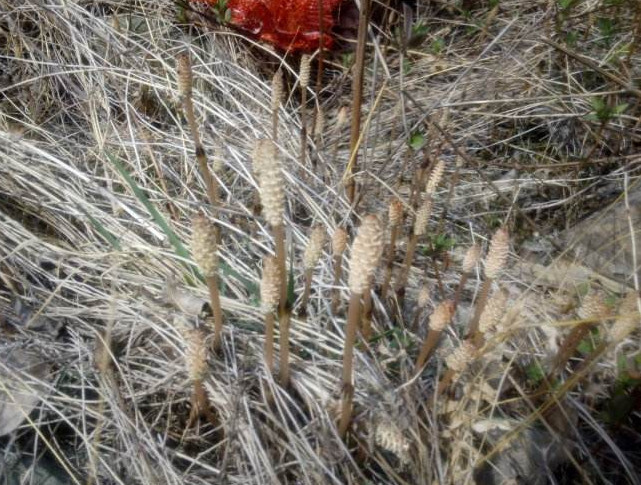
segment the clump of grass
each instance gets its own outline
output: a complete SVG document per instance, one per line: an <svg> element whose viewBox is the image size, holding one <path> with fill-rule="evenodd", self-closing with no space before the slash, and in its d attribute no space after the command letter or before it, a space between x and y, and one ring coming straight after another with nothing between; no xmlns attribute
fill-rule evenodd
<svg viewBox="0 0 641 485"><path fill-rule="evenodd" d="M369 43L365 21L358 48L366 53L356 67L364 110L357 106L349 55L326 53L328 70L318 69L312 167L307 167L299 126L307 130L312 112L307 98L297 110L284 110L282 72L295 73L291 56L241 38L239 31L201 35L206 14L177 37L173 4L168 0L131 2L127 10L98 8L73 0L46 12L36 0L0 1L0 83L0 328L11 357L26 343L54 362L41 409L9 437L9 454L24 443L34 443L28 454L52 454L71 476L70 482L117 483L304 482L471 483L482 465L497 472L493 481L526 481L531 436L543 436L548 454L536 456L536 472L549 469L550 481L634 482L633 455L618 446L636 435L633 411L609 423L606 408L626 408L638 391L634 346L638 326L637 295L619 300L636 278L614 281L594 276L607 291L611 314L591 313L588 295L571 323L546 297L553 292L561 299L586 284L570 267L558 278L554 254L546 255L540 278L532 282L527 259L505 281L496 273L481 306L487 271L475 307L466 290L479 254L457 274L438 239L510 220L516 256L522 240L534 241L536 260L549 234L605 204L621 177L633 176L639 135L637 94L624 67L638 65L638 28L631 21L641 10L625 2L597 9L603 29L576 4L565 45L540 38L541 9L502 2L500 9L471 6L465 18L444 4L420 2L396 16L392 1ZM333 248L331 260L319 259L309 286L305 265L280 264L305 245L311 220L329 228L337 221L358 220L356 207L337 188L358 178L357 202L368 211L381 211L392 193L415 215L428 195L435 204L446 172L450 192L437 202L440 213L416 247L427 244L432 264L424 266L417 249L411 261L403 312L393 305L376 305L375 332L352 368L349 394L357 387L360 419L348 418L349 446L335 446L325 405L343 381L336 358L349 332L339 311L343 252L348 234ZM420 286L441 292L428 325L445 303L479 312L476 351L449 360L440 385L433 377L442 353L431 351L409 387L404 370L415 368L417 356L405 317L420 321L429 295ZM195 284L190 254L182 245L189 240L197 206L217 231L217 276L224 284L225 319L218 358L210 358L208 327L187 330L167 324L174 320L194 321L208 311L206 291ZM259 203L252 205L256 178L262 197L267 191L257 158L255 177L246 163L254 138L268 136L280 168L283 197L276 231ZM400 58L387 22L413 31L428 13L439 56L422 56L429 44L404 45ZM275 389L254 370L264 354L267 372L275 373L274 336L277 314L280 325L282 388ZM289 303L295 301L294 281L306 280L308 316L289 331ZM369 336L366 306L372 301L371 276L360 298L361 331ZM108 360L97 352L95 374L90 360L92 343L109 334ZM35 306L35 313L25 319L12 315L16 298ZM519 474L499 460L504 450L520 452ZM550 342L567 323L573 326L556 356ZM216 426L196 435L181 428L202 418ZM546 434L546 425L567 415L571 434L556 426L554 438ZM440 334L439 345L448 346L462 323L454 316L452 329ZM43 320L63 323L62 337L39 330ZM182 399L185 369L192 392L191 413ZM346 121L359 121L366 115L350 147ZM430 401L429 390L439 386L443 395L453 383L457 391ZM257 263L270 252L283 254L264 261L259 293ZM395 258L393 242L385 250L384 273ZM501 317L505 288L516 303ZM555 470L548 457L569 456L567 465ZM326 311L325 290L332 283L332 314ZM576 244L561 244L566 265ZM548 374L540 395L527 392ZM390 215L387 231L403 231ZM524 79L523 71L535 66L536 76ZM579 443L555 452L556 443ZM630 237L637 222L630 210ZM469 27L442 30L452 22ZM479 29L470 18L487 19ZM190 57L180 57L188 40ZM289 362L297 371L289 383ZM352 353L359 349L357 327ZM183 343L188 366L179 357ZM484 365L464 365L477 357ZM570 72L572 82L558 82Z"/></svg>

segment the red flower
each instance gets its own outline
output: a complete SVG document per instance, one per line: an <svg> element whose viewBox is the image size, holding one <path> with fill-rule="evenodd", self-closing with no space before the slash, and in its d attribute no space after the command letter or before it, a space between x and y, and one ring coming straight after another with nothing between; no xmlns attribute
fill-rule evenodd
<svg viewBox="0 0 641 485"><path fill-rule="evenodd" d="M338 7L343 0L228 0L227 5L231 13L230 24L235 27L248 33L281 49L291 51L310 51L318 48L322 38L323 48L331 48L334 40L331 34L331 30L335 22L334 15ZM215 6L219 0L191 0L192 3L205 4L209 7ZM322 3L322 37L321 34L321 1Z"/></svg>

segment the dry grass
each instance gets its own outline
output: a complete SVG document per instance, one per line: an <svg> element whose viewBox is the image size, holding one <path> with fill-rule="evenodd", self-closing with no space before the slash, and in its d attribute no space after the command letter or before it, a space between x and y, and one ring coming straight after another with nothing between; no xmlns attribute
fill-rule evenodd
<svg viewBox="0 0 641 485"><path fill-rule="evenodd" d="M372 340L358 340L354 354L354 410L347 440L339 438L341 367L348 293L345 277L339 286L342 311L332 312L334 268L329 246L314 270L305 319L291 318L290 387L279 387L264 363L264 317L258 300L262 258L275 250L269 225L253 211L258 181L249 161L256 139L272 136L271 79L280 66L291 88L280 109L278 141L285 169L287 262L293 262L294 295L302 296L305 280L301 259L313 224L332 234L339 225L355 232L344 187L350 148L349 124L336 124L340 108L350 103L350 74L340 53L326 57L325 87L318 98L309 90L308 120L316 103L322 104L326 128L318 145L307 139L311 154L301 163L297 64L226 29L202 30L181 24L171 0L113 2L0 0L0 356L35 350L47 366L44 374L19 374L0 358L0 375L9 375L42 397L36 409L11 436L0 437L5 470L11 454L47 454L68 474L67 483L131 484L278 483L471 483L484 473L489 484L515 478L516 483L639 483L639 325L624 341L606 343L604 336L613 319L600 323L551 382L541 382L570 329L585 322L576 312L589 287L604 291L615 316L622 307L623 294L638 291L635 205L641 157L640 52L634 49L634 2L584 1L562 11L555 2L500 2L497 10L483 4L467 14L444 2L420 2L414 17L429 27L422 42L414 39L403 52L394 38L395 25L381 24L365 61L361 150L358 160L358 214L384 213L395 196L404 201L407 219L399 236L395 272L400 269L414 215L409 192L419 166L433 166L437 153L446 162L444 180L435 192L428 233L418 245L402 307L373 295ZM483 279L472 271L458 301L458 311L423 373L413 373L430 311L423 312L416 333L411 329L418 289L425 283L432 289L430 309L455 295L464 251L475 241L485 247L493 231L504 224L513 236L508 266L498 281L509 295L506 315L466 369L455 376L447 392L434 392L446 371L446 357L464 338ZM192 388L185 363L185 328L207 327L207 290L187 250L193 216L204 208L220 227L219 266L225 322L220 353L210 353L204 387L216 416L188 428ZM615 274L584 266L582 232L562 240L561 231L617 200L628 207L625 231L611 241L615 254L623 239L632 240L629 266ZM194 71L193 104L201 140L210 161L220 152L224 167L216 171L221 209L212 214L181 104L176 68L177 54L189 50ZM12 392L5 378L0 390Z"/></svg>

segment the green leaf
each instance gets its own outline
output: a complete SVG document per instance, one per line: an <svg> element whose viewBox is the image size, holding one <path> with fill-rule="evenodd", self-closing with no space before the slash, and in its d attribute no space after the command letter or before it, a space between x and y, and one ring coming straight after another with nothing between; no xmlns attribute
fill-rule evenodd
<svg viewBox="0 0 641 485"><path fill-rule="evenodd" d="M527 366L526 371L527 378L535 384L539 383L545 376L544 370L539 362L534 362Z"/></svg>
<svg viewBox="0 0 641 485"><path fill-rule="evenodd" d="M109 231L102 224L83 209L84 208L79 207L79 210L85 214L91 224L102 237L115 249L119 251L123 249L122 248L117 238Z"/></svg>
<svg viewBox="0 0 641 485"><path fill-rule="evenodd" d="M150 201L144 192L116 157L105 151L107 157L130 187L136 197L147 210L155 222L165 234L173 247L176 255L186 260L190 260L190 254L184 246L179 238L169 225L163 216ZM219 269L224 276L232 277L241 283L249 294L257 297L259 293L259 289L258 285L247 279L242 276L223 261L219 261ZM205 281L198 269L189 263L183 262L184 266L195 271L201 281Z"/></svg>
<svg viewBox="0 0 641 485"><path fill-rule="evenodd" d="M577 351L583 355L588 355L592 353L594 349L594 345L591 339L589 338L585 338L579 343L577 347Z"/></svg>
<svg viewBox="0 0 641 485"><path fill-rule="evenodd" d="M106 151L105 153L107 157L115 167L119 173L127 183L136 197L145 207L155 222L165 234L174 248L175 253L180 257L189 260L190 254L162 215L150 201L142 189L138 185L118 159Z"/></svg>
<svg viewBox="0 0 641 485"><path fill-rule="evenodd" d="M439 55L443 50L445 46L445 41L443 38L437 37L431 44L430 48L432 53L436 55Z"/></svg>
<svg viewBox="0 0 641 485"><path fill-rule="evenodd" d="M416 131L411 134L408 143L411 148L416 151L420 150L424 146L426 142L424 134L420 131Z"/></svg>
<svg viewBox="0 0 641 485"><path fill-rule="evenodd" d="M626 110L628 107L628 103L621 103L623 104L616 105L613 110L613 114L617 115L621 114L626 111Z"/></svg>
<svg viewBox="0 0 641 485"><path fill-rule="evenodd" d="M577 43L579 37L579 33L576 31L569 31L566 35L566 39L565 39L568 46L575 46Z"/></svg>

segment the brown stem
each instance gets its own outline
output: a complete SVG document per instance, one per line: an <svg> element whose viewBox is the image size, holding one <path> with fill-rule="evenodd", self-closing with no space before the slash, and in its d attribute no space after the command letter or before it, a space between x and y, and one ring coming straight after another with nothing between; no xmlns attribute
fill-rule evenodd
<svg viewBox="0 0 641 485"><path fill-rule="evenodd" d="M410 327L410 331L414 332L414 333L418 331L418 327L421 315L423 311L423 308L422 308L417 305L416 311L412 320L411 326Z"/></svg>
<svg viewBox="0 0 641 485"><path fill-rule="evenodd" d="M275 242L275 254L279 271L280 281L279 312L279 314L283 312L287 305L287 278L286 263L285 240L285 233L283 224L280 224L272 227L272 230Z"/></svg>
<svg viewBox="0 0 641 485"><path fill-rule="evenodd" d="M352 88L353 92L353 100L351 118L350 149L350 160L353 160L350 167L346 184L346 191L348 200L350 204L354 204L355 200L355 185L354 174L358 168L357 158L358 142L360 136L361 120L361 110L363 91L364 69L366 45L371 7L371 0L362 0L360 6L356 53Z"/></svg>
<svg viewBox="0 0 641 485"><path fill-rule="evenodd" d="M206 278L206 282L208 287L210 297L210 301L213 312L214 322L214 331L213 348L215 351L219 350L221 344L222 338L223 318L223 314L220 299L220 295L218 285L218 276L211 276Z"/></svg>
<svg viewBox="0 0 641 485"><path fill-rule="evenodd" d="M193 108L192 98L188 96L183 99L184 113L194 141L195 151L200 173L205 183L208 197L213 209L217 210L219 203L218 183L211 173L208 166L206 154L201 142Z"/></svg>
<svg viewBox="0 0 641 485"><path fill-rule="evenodd" d="M301 88L301 131L300 152L300 156L299 160L301 167L305 166L307 147L307 106L306 108L307 100L307 88Z"/></svg>
<svg viewBox="0 0 641 485"><path fill-rule="evenodd" d="M204 416L213 426L217 426L217 420L215 415L207 398L206 392L204 387L202 381L194 381L193 386L191 401L192 406L189 419L187 424L187 428L191 428L199 417Z"/></svg>
<svg viewBox="0 0 641 485"><path fill-rule="evenodd" d="M484 283L482 287L481 292L477 301L475 308L475 312L473 317L469 324L468 329L467 338L473 340L473 341L478 339L480 318L483 312L487 302L492 283L492 279L487 278Z"/></svg>
<svg viewBox="0 0 641 485"><path fill-rule="evenodd" d="M306 315L307 307L309 299L311 293L311 289L313 274L313 269L305 269L305 281L304 292L303 292L301 309L300 311L301 315Z"/></svg>
<svg viewBox="0 0 641 485"><path fill-rule="evenodd" d="M353 376L353 362L354 346L361 315L361 294L352 292L350 297L347 322L345 336L343 359L342 380L343 395L342 400L342 409L339 427L339 436L344 437L350 423L352 410L353 386L352 382Z"/></svg>
<svg viewBox="0 0 641 485"><path fill-rule="evenodd" d="M582 323L572 329L560 348L549 372L550 378L558 370L563 369L575 351L578 345L590 331L594 324L590 323Z"/></svg>
<svg viewBox="0 0 641 485"><path fill-rule="evenodd" d="M440 218L438 225L437 234L441 234L443 231L444 225L453 196L455 187L457 185L460 175L460 165L457 165L454 173L451 178L447 197Z"/></svg>
<svg viewBox="0 0 641 485"><path fill-rule="evenodd" d="M461 277L454 296L453 303L453 312L455 312L458 305L464 288L470 276L470 273L463 273Z"/></svg>
<svg viewBox="0 0 641 485"><path fill-rule="evenodd" d="M289 346L290 324L291 312L287 309L281 313L279 317L280 331L280 347L279 345L280 365L279 379L282 387L288 387L290 379Z"/></svg>
<svg viewBox="0 0 641 485"><path fill-rule="evenodd" d="M451 369L447 369L439 382L436 390L437 396L441 395L445 391L446 391L449 386L453 380L455 376L455 371Z"/></svg>
<svg viewBox="0 0 641 485"><path fill-rule="evenodd" d="M361 329L361 333L365 341L367 342L371 339L372 333L372 315L373 305L371 287L371 281L370 285L364 293L363 296L362 312Z"/></svg>
<svg viewBox="0 0 641 485"><path fill-rule="evenodd" d="M430 159L427 150L423 160L414 175L412 183L409 201L409 205L415 210L419 202L419 196L423 190L428 176L430 174L434 164Z"/></svg>
<svg viewBox="0 0 641 485"><path fill-rule="evenodd" d="M398 289L404 291L407 284L410 270L414 255L418 242L418 236L413 233L410 238L408 245L406 255L403 264L401 275L399 281L399 285Z"/></svg>
<svg viewBox="0 0 641 485"><path fill-rule="evenodd" d="M423 343L420 351L416 361L415 369L415 373L419 373L422 369L424 365L428 362L434 351L438 343L440 336L442 332L437 330L429 329L428 334Z"/></svg>
<svg viewBox="0 0 641 485"><path fill-rule="evenodd" d="M334 278L333 285L334 287L332 295L331 311L333 315L336 315L340 301L340 290L337 288L339 287L342 273L342 255L335 255L333 263L334 271Z"/></svg>
<svg viewBox="0 0 641 485"><path fill-rule="evenodd" d="M383 300L386 298L392 275L393 265L395 257L396 243L398 236L400 228L398 224L391 227L390 243L387 249L386 268L383 283L381 289L381 297Z"/></svg>
<svg viewBox="0 0 641 485"><path fill-rule="evenodd" d="M270 374L273 374L274 366L274 325L275 321L273 312L270 311L269 313L265 313L265 334L264 351L266 364Z"/></svg>

